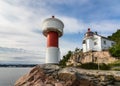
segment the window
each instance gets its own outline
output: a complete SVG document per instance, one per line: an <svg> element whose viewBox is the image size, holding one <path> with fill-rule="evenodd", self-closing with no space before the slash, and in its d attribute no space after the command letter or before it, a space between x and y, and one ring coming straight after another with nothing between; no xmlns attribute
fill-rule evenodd
<svg viewBox="0 0 120 86"><path fill-rule="evenodd" d="M94 45L97 45L97 42L94 42Z"/></svg>
<svg viewBox="0 0 120 86"><path fill-rule="evenodd" d="M106 46L106 41L104 39L104 43Z"/></svg>
<svg viewBox="0 0 120 86"><path fill-rule="evenodd" d="M115 43L111 43L112 47L114 44Z"/></svg>
<svg viewBox="0 0 120 86"><path fill-rule="evenodd" d="M87 41L83 40L83 44L87 43L85 42Z"/></svg>

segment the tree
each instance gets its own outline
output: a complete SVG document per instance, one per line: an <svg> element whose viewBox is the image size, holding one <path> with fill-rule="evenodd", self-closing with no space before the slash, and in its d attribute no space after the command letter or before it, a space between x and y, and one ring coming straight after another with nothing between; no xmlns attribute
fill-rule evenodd
<svg viewBox="0 0 120 86"><path fill-rule="evenodd" d="M111 55L120 59L120 29L118 30L110 36L108 36L108 39L112 40L116 42L116 45L115 45L109 49L109 51L111 54Z"/></svg>
<svg viewBox="0 0 120 86"><path fill-rule="evenodd" d="M108 39L115 41L117 44L120 43L120 29L117 30L117 31L110 36L108 36Z"/></svg>
<svg viewBox="0 0 120 86"><path fill-rule="evenodd" d="M120 58L120 43L119 43L115 45L109 49L109 53L110 52L112 56L117 57L118 57L119 60Z"/></svg>
<svg viewBox="0 0 120 86"><path fill-rule="evenodd" d="M81 50L79 48L75 48L75 52L79 52Z"/></svg>
<svg viewBox="0 0 120 86"><path fill-rule="evenodd" d="M73 52L69 51L68 52L65 56L64 55L62 60L60 60L59 65L65 67L66 65L67 60L68 61L72 54L72 53Z"/></svg>

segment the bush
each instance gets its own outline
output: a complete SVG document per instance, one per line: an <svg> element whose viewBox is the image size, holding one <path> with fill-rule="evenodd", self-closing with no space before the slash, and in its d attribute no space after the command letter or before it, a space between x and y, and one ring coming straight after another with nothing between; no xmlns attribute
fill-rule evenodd
<svg viewBox="0 0 120 86"><path fill-rule="evenodd" d="M120 60L119 60L117 61L116 61L112 63L109 64L110 67L120 66Z"/></svg>
<svg viewBox="0 0 120 86"><path fill-rule="evenodd" d="M69 50L68 52L65 56L64 55L62 60L60 60L59 65L59 66L64 67L66 66L66 62L68 61L72 54L71 50L70 52Z"/></svg>
<svg viewBox="0 0 120 86"><path fill-rule="evenodd" d="M100 69L103 70L109 70L110 68L110 66L105 64L106 63L102 63L101 65L100 63Z"/></svg>
<svg viewBox="0 0 120 86"><path fill-rule="evenodd" d="M91 63L85 63L79 66L82 68L87 69L98 69L98 65L94 63L90 62Z"/></svg>
<svg viewBox="0 0 120 86"><path fill-rule="evenodd" d="M115 67L111 68L111 70L118 71L120 71L120 67Z"/></svg>
<svg viewBox="0 0 120 86"><path fill-rule="evenodd" d="M110 36L108 36L108 39L115 41L116 43L120 43L120 29L117 30L117 31Z"/></svg>
<svg viewBox="0 0 120 86"><path fill-rule="evenodd" d="M96 69L94 70L98 69L98 64L90 62L91 63L87 63L80 65L81 68L88 69ZM110 68L110 66L103 63L99 64L99 69L102 70L109 70Z"/></svg>
<svg viewBox="0 0 120 86"><path fill-rule="evenodd" d="M119 59L120 59L120 43L119 43L115 45L109 49L110 54L115 57Z"/></svg>

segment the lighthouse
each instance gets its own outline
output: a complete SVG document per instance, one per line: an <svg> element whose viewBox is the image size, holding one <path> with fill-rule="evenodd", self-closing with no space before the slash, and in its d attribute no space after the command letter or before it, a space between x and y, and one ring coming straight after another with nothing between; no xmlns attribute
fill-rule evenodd
<svg viewBox="0 0 120 86"><path fill-rule="evenodd" d="M47 43L46 54L45 63L52 63L57 64L59 62L60 58L59 42L59 36L60 38L63 34L63 31L64 25L62 21L58 19L53 16L51 17L53 18L48 18L44 20L42 24L43 34L46 38L47 36Z"/></svg>

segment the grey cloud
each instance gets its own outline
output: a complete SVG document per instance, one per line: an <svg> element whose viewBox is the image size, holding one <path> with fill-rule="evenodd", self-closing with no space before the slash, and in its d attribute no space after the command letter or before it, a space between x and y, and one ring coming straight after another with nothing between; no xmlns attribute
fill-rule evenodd
<svg viewBox="0 0 120 86"><path fill-rule="evenodd" d="M39 34L41 34L43 32L39 29L33 29L32 32Z"/></svg>
<svg viewBox="0 0 120 86"><path fill-rule="evenodd" d="M23 49L11 48L4 47L0 47L0 53L4 52L5 53L9 52L10 53L19 53L17 52L22 53L26 53L27 51Z"/></svg>
<svg viewBox="0 0 120 86"><path fill-rule="evenodd" d="M45 59L43 57L32 55L34 56L29 55L27 56L26 56L18 57L20 56L12 57L14 60L19 60L30 61L34 61L37 60L35 61L40 60Z"/></svg>

